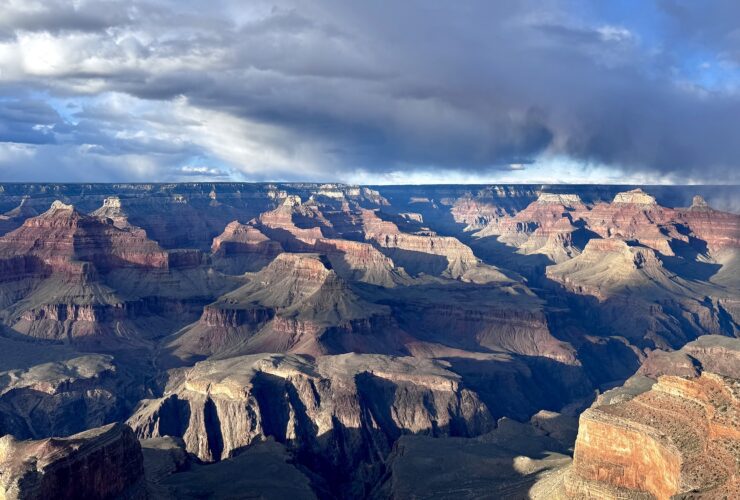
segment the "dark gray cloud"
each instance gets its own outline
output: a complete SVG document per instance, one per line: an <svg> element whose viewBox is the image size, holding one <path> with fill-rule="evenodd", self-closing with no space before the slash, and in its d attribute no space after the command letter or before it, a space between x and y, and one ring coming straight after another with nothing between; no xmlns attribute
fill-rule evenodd
<svg viewBox="0 0 740 500"><path fill-rule="evenodd" d="M45 2L30 8L26 2L0 0L5 15L0 27L5 39L0 45L0 82L35 90L32 97L14 91L0 106L0 169L19 161L18 144L40 157L59 147L61 162L95 165L104 175L177 177L238 175L253 179L308 178L315 179L352 178L354 171L369 177L407 170L484 176L498 170L511 172L510 165L547 164L563 157L587 170L598 167L650 179L677 181L740 182L740 144L734 132L740 128L740 71L737 66L739 41L737 2L660 0L630 4L636 11L607 12L586 2L549 0L448 2L413 0L395 3L328 0L317 1L197 2ZM54 110L44 100L76 103L68 113Z"/></svg>

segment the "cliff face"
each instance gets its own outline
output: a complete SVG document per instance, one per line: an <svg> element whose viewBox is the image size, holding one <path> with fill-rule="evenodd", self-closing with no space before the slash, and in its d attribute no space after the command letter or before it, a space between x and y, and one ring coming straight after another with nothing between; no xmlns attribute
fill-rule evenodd
<svg viewBox="0 0 740 500"><path fill-rule="evenodd" d="M409 234L401 232L394 223L382 220L376 213L370 210L362 210L363 227L366 239L374 243L394 261L411 273L416 274L423 272L427 274L440 274L444 273L455 279L461 277L468 271L478 266L479 262L470 248L463 244L455 238L432 235Z"/></svg>
<svg viewBox="0 0 740 500"><path fill-rule="evenodd" d="M572 468L564 475L563 492L570 498L650 498L667 499L686 495L704 498L733 498L740 494L740 483L738 479L740 451L740 381L737 377L737 358L740 348L739 340L706 335L675 353L658 352L652 353L641 372L622 387L604 393L593 406L581 415ZM657 377L657 381L644 376Z"/></svg>
<svg viewBox="0 0 740 500"><path fill-rule="evenodd" d="M487 408L474 393L463 387L459 376L449 371L445 363L411 358L395 358L376 355L347 355L318 357L314 362L305 357L285 355L260 355L199 363L183 373L176 383L168 387L163 398L144 402L129 421L139 437L149 438L167 434L182 436L189 451L205 461L215 461L227 458L240 448L270 436L294 450L302 462L323 474L340 476L363 471L360 463L378 464L388 452L393 441L402 433L423 433L433 435L475 435L492 428L493 422Z"/></svg>
<svg viewBox="0 0 740 500"><path fill-rule="evenodd" d="M581 416L571 478L566 483L567 492L574 495L600 493L615 499L623 491L646 492L660 499L668 499L675 495L693 493L719 498L724 497L731 498L740 494L740 484L737 479L740 438L738 388L738 381L704 371L698 378L693 379L671 376L661 376L651 390L629 401L590 409ZM591 486L592 481L597 483L596 489Z"/></svg>
<svg viewBox="0 0 740 500"><path fill-rule="evenodd" d="M131 498L145 498L142 482L144 474L142 453L138 441L129 427L121 424L112 424L94 429L66 438L52 438L39 441L17 441L11 436L3 436L0 441L0 496L9 499L39 499L48 498L69 499L90 498L101 499L116 498L124 494Z"/></svg>

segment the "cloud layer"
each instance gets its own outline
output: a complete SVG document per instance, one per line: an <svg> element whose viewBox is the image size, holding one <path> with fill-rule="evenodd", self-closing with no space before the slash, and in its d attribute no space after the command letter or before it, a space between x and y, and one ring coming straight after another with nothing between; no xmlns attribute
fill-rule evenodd
<svg viewBox="0 0 740 500"><path fill-rule="evenodd" d="M337 0L261 2L0 0L0 180L176 180L199 179L396 181L407 179L530 180L639 180L647 182L740 183L740 66L739 3L674 1L597 3L566 0L449 2L414 0L390 3Z"/></svg>

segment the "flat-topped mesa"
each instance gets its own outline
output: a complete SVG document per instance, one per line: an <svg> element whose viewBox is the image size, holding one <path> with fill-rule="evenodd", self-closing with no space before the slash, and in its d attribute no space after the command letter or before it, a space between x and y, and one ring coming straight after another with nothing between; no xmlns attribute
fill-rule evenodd
<svg viewBox="0 0 740 500"><path fill-rule="evenodd" d="M543 192L538 195L537 203L544 204L555 204L562 205L566 207L574 207L584 205L579 195L575 194L567 194L547 193Z"/></svg>
<svg viewBox="0 0 740 500"><path fill-rule="evenodd" d="M638 188L625 192L618 193L613 199L613 203L618 204L650 205L657 205L655 197L645 192L642 189Z"/></svg>
<svg viewBox="0 0 740 500"><path fill-rule="evenodd" d="M316 455L344 474L351 474L359 464L369 465L389 453L394 440L403 432L437 435L476 435L491 429L494 423L489 410L476 394L463 386L460 376L449 370L449 363L425 359L352 353L340 355L311 357L279 354L263 354L200 362L183 374L183 378L167 388L163 398L146 401L128 421L140 438L150 438L173 432L184 439L187 450L205 461L216 461L230 457L239 449L270 436L309 457ZM213 418L202 418L209 413Z"/></svg>
<svg viewBox="0 0 740 500"><path fill-rule="evenodd" d="M11 500L52 498L67 500L83 498L145 498L143 456L138 442L130 427L122 424L111 424L65 438L52 438L36 441L18 441L8 434L0 438L0 498Z"/></svg>
<svg viewBox="0 0 740 500"><path fill-rule="evenodd" d="M323 196L328 198L337 199L345 199L345 194L342 190L340 185L334 184L322 184L318 189L315 194L318 196ZM359 195L359 189L357 193Z"/></svg>

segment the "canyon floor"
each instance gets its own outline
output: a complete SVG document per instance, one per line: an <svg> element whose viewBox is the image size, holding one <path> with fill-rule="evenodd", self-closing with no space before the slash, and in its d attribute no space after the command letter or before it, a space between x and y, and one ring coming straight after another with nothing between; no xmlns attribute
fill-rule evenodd
<svg viewBox="0 0 740 500"><path fill-rule="evenodd" d="M0 184L0 498L451 498L740 498L740 216L731 210L740 195L738 186L599 186L595 185L353 186L338 184Z"/></svg>

